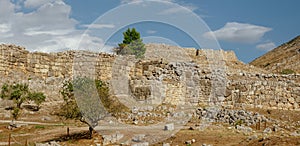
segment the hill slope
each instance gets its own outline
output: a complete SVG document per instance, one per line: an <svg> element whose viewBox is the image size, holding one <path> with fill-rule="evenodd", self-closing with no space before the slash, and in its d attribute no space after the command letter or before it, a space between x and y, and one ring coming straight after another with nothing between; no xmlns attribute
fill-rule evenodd
<svg viewBox="0 0 300 146"><path fill-rule="evenodd" d="M297 36L297 37L286 43L274 49L262 56L256 59L249 64L262 68L263 68L268 71L270 71L276 73L293 72L300 73L300 36Z"/></svg>

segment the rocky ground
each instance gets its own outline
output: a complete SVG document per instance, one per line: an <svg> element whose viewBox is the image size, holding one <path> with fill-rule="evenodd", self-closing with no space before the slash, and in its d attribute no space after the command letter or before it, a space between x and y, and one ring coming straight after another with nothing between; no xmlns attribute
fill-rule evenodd
<svg viewBox="0 0 300 146"><path fill-rule="evenodd" d="M300 113L296 111L283 110L230 108L209 106L205 107L198 107L191 112L187 112L181 108L179 110L174 106L162 105L157 107L134 108L129 112L121 114L116 120L125 124L137 126L144 126L149 127L143 130L127 129L123 130L119 129L113 134L103 132L100 130L94 133L93 138L88 138L88 128L83 124L78 121L65 121L52 114L47 106L39 112L34 112L24 109L19 120L24 122L17 122L17 128L9 128L11 118L9 112L3 108L0 108L1 112L0 127L0 145L7 145L9 132L11 136L12 145L23 145L26 143L33 145L102 145L120 144L151 145L188 145L253 145L300 145ZM163 121L174 117L179 118L185 117L188 122L183 125L177 133L176 125L182 121L177 120L178 122L164 124ZM159 136L163 136L164 132L168 132L172 133L169 138L160 141L152 144L149 138L150 132L155 135ZM148 126L154 125L162 122L161 128L155 129ZM115 121L110 120L105 128L109 129L113 129L118 127L108 126ZM70 130L70 133L67 137L67 126ZM153 136L152 140L158 137ZM135 134L139 132L144 134ZM94 129L102 129L97 127Z"/></svg>
<svg viewBox="0 0 300 146"><path fill-rule="evenodd" d="M300 73L300 36L298 36L283 44L261 56L251 62L250 64L264 69L272 72L279 73Z"/></svg>

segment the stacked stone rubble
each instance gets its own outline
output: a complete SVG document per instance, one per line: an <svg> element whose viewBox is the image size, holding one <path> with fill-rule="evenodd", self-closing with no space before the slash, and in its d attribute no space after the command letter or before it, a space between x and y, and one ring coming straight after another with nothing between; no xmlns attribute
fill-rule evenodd
<svg viewBox="0 0 300 146"><path fill-rule="evenodd" d="M123 56L101 53L95 53L84 51L68 51L56 53L48 53L30 52L21 47L13 45L0 45L0 74L1 76L0 87L5 83L27 83L34 90L43 92L48 96L47 101L61 100L59 91L64 81L72 78L75 76L86 76L109 82L112 90L112 94L128 97L132 97L129 101L137 100L139 102L159 104L159 103L182 104L198 105L201 104L217 104L233 106L244 106L270 108L291 109L299 109L300 99L300 75L288 75L270 74L252 66L246 65L237 60L237 59L232 51L212 50L198 50L189 48L185 49L164 45L148 44L145 58L141 60L136 59L132 56Z"/></svg>

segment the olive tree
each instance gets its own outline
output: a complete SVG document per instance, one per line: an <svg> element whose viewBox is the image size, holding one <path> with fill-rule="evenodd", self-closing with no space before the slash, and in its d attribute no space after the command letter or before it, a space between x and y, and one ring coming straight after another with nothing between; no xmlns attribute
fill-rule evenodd
<svg viewBox="0 0 300 146"><path fill-rule="evenodd" d="M12 115L15 120L20 116L21 109L22 105L25 101L34 101L37 106L36 110L37 112L40 108L41 103L45 101L46 97L42 92L31 92L29 88L28 84L19 83L16 83L12 84L4 84L1 89L1 93L0 98L9 100L13 100L16 105L10 109L12 109Z"/></svg>
<svg viewBox="0 0 300 146"><path fill-rule="evenodd" d="M27 84L15 84L7 85L9 84L4 84L2 87L1 94L1 98L4 99L12 100L16 103L16 107L19 108L21 108L22 103L26 100L28 99L30 91L29 92L29 88Z"/></svg>
<svg viewBox="0 0 300 146"><path fill-rule="evenodd" d="M63 87L61 91L64 101L63 106L62 104L60 115L68 119L72 119L79 120L89 126L90 136L92 136L92 131L94 127L98 125L98 121L102 118L103 118L106 113L105 109L104 108L101 103L97 90L95 83L95 82L96 81L89 78L82 77L84 78L77 78L72 81L66 81L63 85ZM108 96L108 90L105 90L105 96ZM101 86L101 87L105 88L107 87Z"/></svg>

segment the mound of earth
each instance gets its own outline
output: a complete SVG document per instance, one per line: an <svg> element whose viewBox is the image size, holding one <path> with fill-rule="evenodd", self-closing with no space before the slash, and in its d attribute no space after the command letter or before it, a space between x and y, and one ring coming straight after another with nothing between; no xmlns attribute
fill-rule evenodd
<svg viewBox="0 0 300 146"><path fill-rule="evenodd" d="M294 73L300 73L300 36L297 36L297 37L286 43L285 43L262 56L256 59L250 63L250 64L264 69L275 73L281 73L285 74Z"/></svg>

